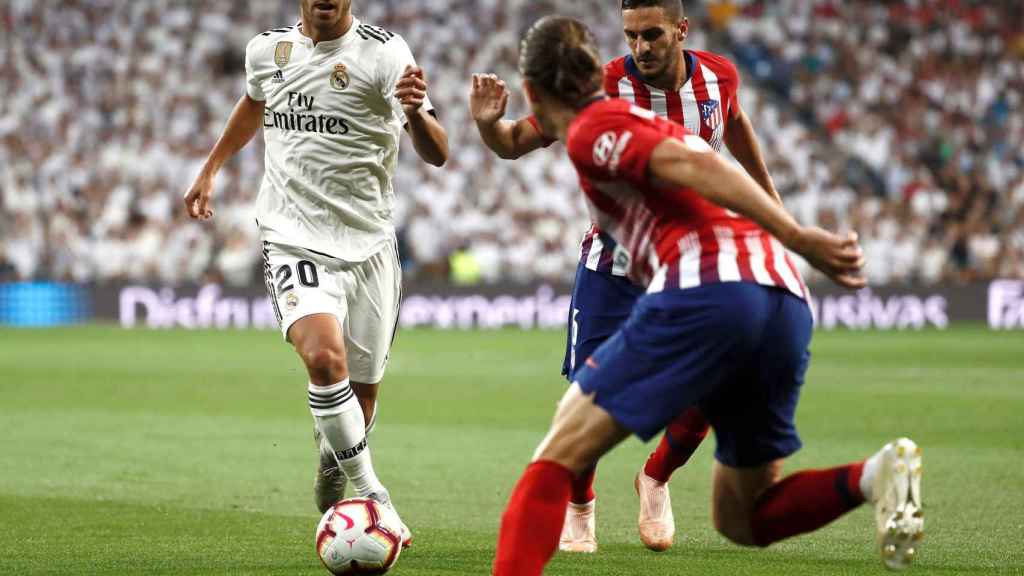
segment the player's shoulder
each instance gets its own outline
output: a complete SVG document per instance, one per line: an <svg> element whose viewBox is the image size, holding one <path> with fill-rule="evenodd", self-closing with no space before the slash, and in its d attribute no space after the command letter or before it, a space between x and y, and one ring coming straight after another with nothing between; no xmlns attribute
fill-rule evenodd
<svg viewBox="0 0 1024 576"><path fill-rule="evenodd" d="M619 168L650 151L656 142L652 134L671 135L670 131L660 123L673 124L657 117L655 113L619 99L608 99L587 105L571 126L567 138L567 152L584 177L602 179L619 177Z"/></svg>
<svg viewBox="0 0 1024 576"><path fill-rule="evenodd" d="M708 51L700 50L688 50L697 60L701 64L709 68L718 78L738 78L739 73L737 68L733 62L723 55Z"/></svg>
<svg viewBox="0 0 1024 576"><path fill-rule="evenodd" d="M604 69L606 77L618 80L625 76L627 72L626 62L627 58L626 56L621 56L606 63Z"/></svg>
<svg viewBox="0 0 1024 576"><path fill-rule="evenodd" d="M658 121L658 117L653 111L639 107L628 101L617 99L607 99L592 105L589 118L596 126L601 126L643 123L654 123Z"/></svg>
<svg viewBox="0 0 1024 576"><path fill-rule="evenodd" d="M356 50L365 61L374 62L383 69L399 66L405 61L410 50L405 40L401 35L386 28L357 20L354 30L350 32L354 37L351 49Z"/></svg>
<svg viewBox="0 0 1024 576"><path fill-rule="evenodd" d="M404 43L404 39L398 34L383 27L360 21L357 21L354 32L359 41L367 46L375 48L390 48Z"/></svg>
<svg viewBox="0 0 1024 576"><path fill-rule="evenodd" d="M260 33L251 38L247 45L247 49L256 49L273 45L281 41L286 37L296 31L297 25L282 27L269 30Z"/></svg>
<svg viewBox="0 0 1024 576"><path fill-rule="evenodd" d="M591 104L582 111L570 128L567 140L569 152L585 152L597 140L607 133L628 130L638 124L656 122L656 117L653 112L638 107L626 101L612 98Z"/></svg>

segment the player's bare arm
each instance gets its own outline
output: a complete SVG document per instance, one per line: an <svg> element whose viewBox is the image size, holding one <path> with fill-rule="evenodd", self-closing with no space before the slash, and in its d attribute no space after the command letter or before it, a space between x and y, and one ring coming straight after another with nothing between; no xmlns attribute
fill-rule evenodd
<svg viewBox="0 0 1024 576"><path fill-rule="evenodd" d="M781 196L776 189L770 175L751 121L737 100L734 114L729 118L724 135L724 141L728 149L733 156L763 189L767 191L776 201L782 204Z"/></svg>
<svg viewBox="0 0 1024 576"><path fill-rule="evenodd" d="M854 232L844 237L813 227L803 227L777 203L772 201L757 183L746 173L732 165L714 151L699 137L689 135L686 142L676 139L667 139L655 147L647 170L656 178L679 187L692 189L711 201L750 218L767 230L789 248L805 257L811 265L823 272L839 285L849 288L861 288L867 284L861 273L864 263L864 257Z"/></svg>
<svg viewBox="0 0 1024 576"><path fill-rule="evenodd" d="M407 65L397 84L395 95L402 104L407 120L406 129L412 139L414 147L418 154L425 162L438 167L442 166L447 162L449 151L447 134L444 128L434 116L422 108L427 96L428 83L422 68Z"/></svg>
<svg viewBox="0 0 1024 576"><path fill-rule="evenodd" d="M194 219L206 220L214 217L211 204L214 180L222 165L246 145L260 129L263 119L265 102L254 100L247 95L243 95L236 105L223 132L208 157L200 173L184 198L184 203L189 216Z"/></svg>
<svg viewBox="0 0 1024 576"><path fill-rule="evenodd" d="M494 74L473 74L470 98L470 111L484 143L501 158L510 160L515 159L544 146L545 142L544 138L534 125L526 117L515 121L504 119L510 93L505 83Z"/></svg>

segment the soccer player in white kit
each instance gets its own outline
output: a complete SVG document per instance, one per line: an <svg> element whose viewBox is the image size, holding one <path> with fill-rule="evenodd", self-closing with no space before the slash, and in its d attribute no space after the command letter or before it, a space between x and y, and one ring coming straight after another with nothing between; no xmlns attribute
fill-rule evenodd
<svg viewBox="0 0 1024 576"><path fill-rule="evenodd" d="M213 216L211 201L217 170L263 128L266 145L265 173L257 202L257 220L263 243L267 287L285 339L293 344L309 375L308 396L321 456L314 490L317 507L324 511L343 497L347 479L360 497L370 497L391 507L391 497L373 470L366 435L376 416L376 397L397 325L401 277L393 220L394 194L392 183L402 128L407 131L419 156L430 165L442 166L448 158L447 134L434 115L424 75L403 38L389 31L360 22L351 13L351 0L300 0L301 20L297 25L260 33L246 47L247 87L184 202L190 217L206 221ZM403 545L408 545L412 537L403 523Z"/></svg>

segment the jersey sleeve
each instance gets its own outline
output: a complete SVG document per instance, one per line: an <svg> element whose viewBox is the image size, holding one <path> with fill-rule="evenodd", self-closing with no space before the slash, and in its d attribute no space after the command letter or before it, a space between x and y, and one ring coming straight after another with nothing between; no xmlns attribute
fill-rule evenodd
<svg viewBox="0 0 1024 576"><path fill-rule="evenodd" d="M408 45L401 36L396 35L392 38L382 47L379 57L379 86L382 96L390 105L395 115L403 126L408 122L402 104L395 96L396 86L407 66L417 66L415 59ZM423 103L423 109L428 112L435 111L428 94Z"/></svg>
<svg viewBox="0 0 1024 576"><path fill-rule="evenodd" d="M727 119L735 118L739 109L738 94L741 84L741 79L737 68L732 62L722 57L722 66L726 76L729 80L726 86L729 91L727 101Z"/></svg>
<svg viewBox="0 0 1024 576"><path fill-rule="evenodd" d="M614 63L611 63L607 65L606 64L603 85L605 93L614 98L619 98L619 86L618 86L620 78L615 72L615 68Z"/></svg>
<svg viewBox="0 0 1024 576"><path fill-rule="evenodd" d="M246 92L251 99L257 101L266 101L266 96L263 91L261 82L257 76L254 63L255 57L255 52L259 49L258 37L250 41L246 48L245 59L246 83Z"/></svg>
<svg viewBox="0 0 1024 576"><path fill-rule="evenodd" d="M556 139L553 139L544 134L539 123L539 122L535 116L531 114L531 115L527 117L527 121L530 123L540 136L542 140L542 147L546 148L549 147L557 141Z"/></svg>
<svg viewBox="0 0 1024 576"><path fill-rule="evenodd" d="M577 165L584 167L591 177L601 180L623 180L639 186L648 183L647 171L653 151L661 142L672 137L669 132L658 129L652 113L632 106L631 112L616 114L595 125L570 144L570 154Z"/></svg>

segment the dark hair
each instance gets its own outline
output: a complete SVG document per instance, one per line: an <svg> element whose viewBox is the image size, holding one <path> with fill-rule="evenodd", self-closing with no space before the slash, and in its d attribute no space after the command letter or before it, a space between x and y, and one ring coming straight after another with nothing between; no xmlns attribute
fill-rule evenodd
<svg viewBox="0 0 1024 576"><path fill-rule="evenodd" d="M659 7L665 10L666 14L674 18L682 18L685 13L685 9L684 0L622 0L621 6L622 10L635 9L649 7Z"/></svg>
<svg viewBox="0 0 1024 576"><path fill-rule="evenodd" d="M570 105L574 106L601 90L603 83L603 67L590 30L582 23L571 18L559 16L548 16L536 22L526 33L522 42L519 65L520 72L529 82Z"/></svg>

